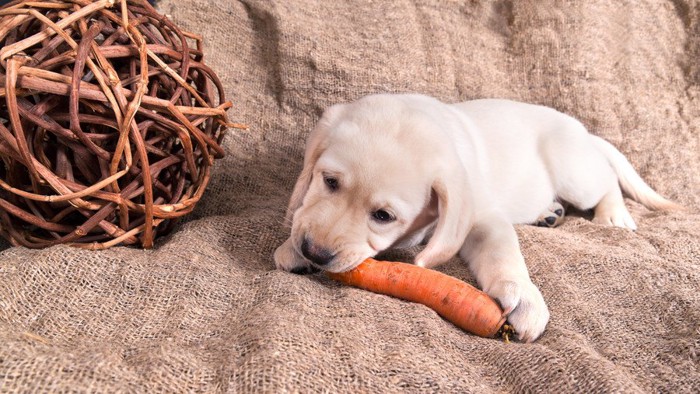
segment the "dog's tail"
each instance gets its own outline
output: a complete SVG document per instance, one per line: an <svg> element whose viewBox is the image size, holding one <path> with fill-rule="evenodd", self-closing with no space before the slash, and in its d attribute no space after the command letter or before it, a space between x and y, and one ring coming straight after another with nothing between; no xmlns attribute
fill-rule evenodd
<svg viewBox="0 0 700 394"><path fill-rule="evenodd" d="M648 185L639 175L624 155L610 143L601 138L596 136L592 136L594 142L597 147L605 156L617 175L620 185L624 193L634 200L653 210L660 210L669 211L683 209L680 205L661 196Z"/></svg>

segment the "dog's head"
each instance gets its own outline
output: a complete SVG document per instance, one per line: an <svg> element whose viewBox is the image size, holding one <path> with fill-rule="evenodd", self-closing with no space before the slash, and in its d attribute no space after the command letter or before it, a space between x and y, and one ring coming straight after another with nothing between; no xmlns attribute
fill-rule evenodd
<svg viewBox="0 0 700 394"><path fill-rule="evenodd" d="M428 226L434 225L433 234L425 249L417 256L416 263L423 266L432 266L451 258L460 248L469 229L472 216L469 183L455 146L443 128L456 126L442 118L444 104L424 98L414 100L392 96L369 96L350 104L337 105L327 109L308 139L303 169L294 188L287 212L287 219L292 221L291 241L297 253L320 269L336 272L347 270Z"/></svg>

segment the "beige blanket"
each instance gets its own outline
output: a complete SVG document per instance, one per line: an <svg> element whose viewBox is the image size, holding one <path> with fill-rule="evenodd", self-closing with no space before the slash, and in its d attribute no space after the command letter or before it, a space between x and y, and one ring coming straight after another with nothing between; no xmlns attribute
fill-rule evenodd
<svg viewBox="0 0 700 394"><path fill-rule="evenodd" d="M5 246L0 254L0 392L79 390L97 392L402 392L700 392L700 3L694 0L587 1L435 0L294 1L162 0L158 7L184 29L204 35L207 63L217 71L234 103L230 119L250 125L249 131L232 131L224 141L227 157L219 162L207 193L194 213L151 251L120 247L94 253L63 246L37 251ZM542 339L533 344L505 343L464 333L425 307L335 284L320 276L301 276L275 271L271 254L289 233L282 225L285 204L301 165L304 139L325 106L376 92L422 92L449 101L488 97L509 98L548 105L578 117L595 133L618 145L653 188L689 207L689 213L657 214L628 202L640 230L632 232L598 226L581 217L571 217L558 229L517 226L523 252L535 283L540 287L553 316ZM455 259L440 270L473 283L465 265ZM411 261L417 250L391 252L387 258Z"/></svg>

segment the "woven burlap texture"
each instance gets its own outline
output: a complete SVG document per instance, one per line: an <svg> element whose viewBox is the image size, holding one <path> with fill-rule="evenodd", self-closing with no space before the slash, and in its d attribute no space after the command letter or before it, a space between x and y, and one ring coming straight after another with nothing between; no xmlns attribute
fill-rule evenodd
<svg viewBox="0 0 700 394"><path fill-rule="evenodd" d="M79 390L97 392L476 392L699 392L700 388L700 70L700 5L696 0L486 1L305 1L161 0L158 7L184 29L204 35L207 64L217 71L233 104L230 119L250 125L249 131L234 130L223 140L227 156L217 163L210 186L195 212L150 251L121 247L103 251L85 251L62 246L36 251L5 246L0 254L0 392ZM557 229L516 226L533 281L539 286L551 310L551 320L543 338L532 344L505 343L466 334L424 307L336 284L320 276L301 276L275 271L271 253L288 235L282 220L289 194L301 166L305 138L325 107L376 92L421 92L449 101L488 97L509 98L552 106L582 120L591 130L619 147L654 189L690 208L687 212L668 214L650 212L630 200L628 204L640 230L633 232L603 227L573 216ZM455 258L440 270L473 283L467 267ZM417 250L392 252L386 257L410 262Z"/></svg>

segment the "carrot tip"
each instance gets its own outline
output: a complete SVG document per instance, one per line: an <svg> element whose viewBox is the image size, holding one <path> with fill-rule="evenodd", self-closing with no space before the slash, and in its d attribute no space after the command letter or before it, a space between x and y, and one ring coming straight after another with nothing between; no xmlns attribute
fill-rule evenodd
<svg viewBox="0 0 700 394"><path fill-rule="evenodd" d="M517 334L514 328L511 324L505 323L500 327L500 328L496 334L495 336L502 339L506 343L510 343L510 338L515 336Z"/></svg>

